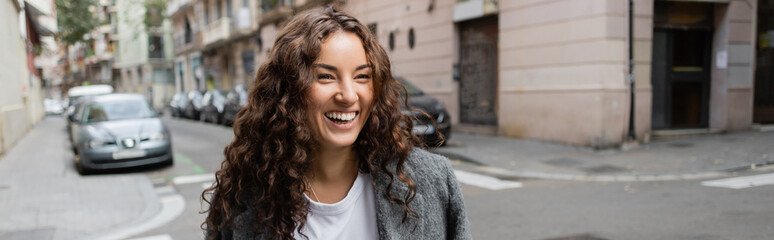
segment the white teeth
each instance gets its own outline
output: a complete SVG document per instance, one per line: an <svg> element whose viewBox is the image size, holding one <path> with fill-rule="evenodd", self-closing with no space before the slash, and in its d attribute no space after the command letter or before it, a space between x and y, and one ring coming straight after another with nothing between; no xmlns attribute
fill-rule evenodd
<svg viewBox="0 0 774 240"><path fill-rule="evenodd" d="M344 121L350 121L354 119L356 115L356 113L355 112L345 113L336 112L332 113L325 113L325 116L330 118L339 120Z"/></svg>

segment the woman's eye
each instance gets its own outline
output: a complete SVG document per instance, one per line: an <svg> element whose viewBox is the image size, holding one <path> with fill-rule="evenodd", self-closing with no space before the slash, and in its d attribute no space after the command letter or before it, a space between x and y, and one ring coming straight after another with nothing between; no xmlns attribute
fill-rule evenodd
<svg viewBox="0 0 774 240"><path fill-rule="evenodd" d="M318 79L333 79L333 77L329 74L318 74Z"/></svg>
<svg viewBox="0 0 774 240"><path fill-rule="evenodd" d="M360 74L359 76L358 74L356 78L361 79L370 79L371 77L370 75L366 74Z"/></svg>

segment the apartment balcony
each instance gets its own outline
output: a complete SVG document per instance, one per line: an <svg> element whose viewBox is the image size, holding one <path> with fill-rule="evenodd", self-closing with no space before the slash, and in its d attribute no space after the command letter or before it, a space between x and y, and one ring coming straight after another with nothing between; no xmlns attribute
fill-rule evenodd
<svg viewBox="0 0 774 240"><path fill-rule="evenodd" d="M203 36L202 41L204 48L211 48L217 45L224 43L229 39L231 32L231 19L227 17L223 17L223 18L211 23L204 28L202 36Z"/></svg>
<svg viewBox="0 0 774 240"><path fill-rule="evenodd" d="M174 51L174 55L177 56L191 52L191 51L200 50L202 43L202 32L198 32L190 35L186 37L185 34L181 34L173 36Z"/></svg>

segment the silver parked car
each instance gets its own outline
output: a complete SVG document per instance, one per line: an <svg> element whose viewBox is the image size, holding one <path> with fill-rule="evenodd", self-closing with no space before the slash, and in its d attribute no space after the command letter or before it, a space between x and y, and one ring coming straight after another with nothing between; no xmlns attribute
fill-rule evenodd
<svg viewBox="0 0 774 240"><path fill-rule="evenodd" d="M142 95L134 94L110 94L93 97L83 102L74 115L71 128L71 134L76 157L75 161L76 167L81 174L87 174L94 170L121 168L154 164L173 165L173 159L170 135L167 129Z"/></svg>

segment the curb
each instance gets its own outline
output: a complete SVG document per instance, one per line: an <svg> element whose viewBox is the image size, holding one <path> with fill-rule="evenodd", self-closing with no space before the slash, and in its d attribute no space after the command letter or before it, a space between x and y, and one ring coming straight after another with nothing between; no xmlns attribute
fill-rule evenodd
<svg viewBox="0 0 774 240"><path fill-rule="evenodd" d="M695 180L733 176L738 173L757 169L765 166L774 165L774 161L754 164L721 170L685 173L657 174L625 175L599 175L561 174L527 170L521 171L517 171L501 168L493 167L473 159L461 154L438 151L433 152L439 154L451 159L456 159L476 165L472 170L478 173L483 174L502 179L512 180L527 179L561 180L570 181L605 182L635 182L658 181Z"/></svg>
<svg viewBox="0 0 774 240"><path fill-rule="evenodd" d="M140 216L124 224L120 227L100 232L90 235L87 239L124 239L141 234L147 231L164 225L174 219L181 214L184 209L185 201L182 196L177 193L172 186L166 184L159 186L154 185L148 177L143 175L136 175L137 180L136 183L145 201L146 207L143 211Z"/></svg>

